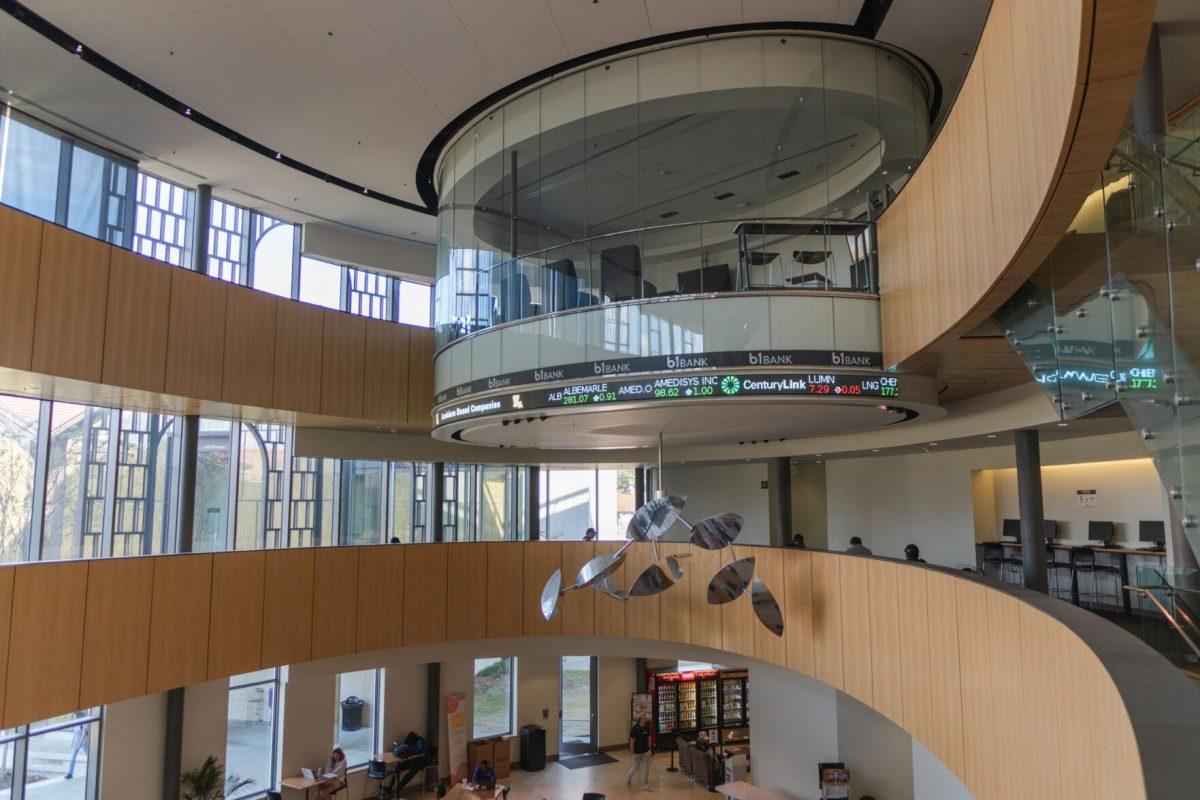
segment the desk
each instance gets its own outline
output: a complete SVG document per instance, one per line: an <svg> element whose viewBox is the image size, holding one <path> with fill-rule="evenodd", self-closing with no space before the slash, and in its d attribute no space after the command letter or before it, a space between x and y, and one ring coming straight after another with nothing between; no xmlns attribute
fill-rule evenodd
<svg viewBox="0 0 1200 800"><path fill-rule="evenodd" d="M308 799L311 788L317 787L326 782L319 779L300 776L296 776L281 780L281 789L290 789L298 791L303 790L306 800Z"/></svg>
<svg viewBox="0 0 1200 800"><path fill-rule="evenodd" d="M1076 547L1090 547L1095 553L1104 553L1116 556L1121 583L1122 609L1125 614L1132 614L1131 593L1122 587L1130 584L1128 563L1130 555L1154 557L1165 561L1167 551L1119 546L1106 546L1076 545L1056 542L1049 545L1054 551L1068 551L1067 563L1074 565L1073 553ZM1079 604L1077 572L1072 568L1071 577L1071 603ZM1000 541L998 542L983 542L979 544L999 544L1006 548L1018 551L1022 550L1021 542Z"/></svg>

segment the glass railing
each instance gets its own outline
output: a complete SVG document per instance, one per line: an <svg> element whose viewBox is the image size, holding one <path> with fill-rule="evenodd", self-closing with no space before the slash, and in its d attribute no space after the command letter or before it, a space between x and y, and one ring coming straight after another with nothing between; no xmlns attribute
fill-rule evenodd
<svg viewBox="0 0 1200 800"><path fill-rule="evenodd" d="M605 304L717 293L781 291L877 293L878 277L874 228L872 222L783 218L779 219L736 219L651 227L593 236L504 260L487 251L455 249L439 255L449 261L435 288L435 316L439 346L484 329L518 320Z"/></svg>
<svg viewBox="0 0 1200 800"><path fill-rule="evenodd" d="M1200 573L1193 568L1157 566L1137 568L1135 582L1130 588L1133 593L1140 623L1139 634L1144 641L1179 667L1200 676Z"/></svg>
<svg viewBox="0 0 1200 800"><path fill-rule="evenodd" d="M1065 419L1079 418L1109 404L1119 403L1137 430L1179 514L1193 550L1200 551L1200 379L1192 361L1200 352L1200 317L1194 312L1200 299L1200 165L1189 159L1198 149L1195 141L1166 137L1146 142L1126 134L1119 142L1067 232L1039 269L996 314L996 321Z"/></svg>

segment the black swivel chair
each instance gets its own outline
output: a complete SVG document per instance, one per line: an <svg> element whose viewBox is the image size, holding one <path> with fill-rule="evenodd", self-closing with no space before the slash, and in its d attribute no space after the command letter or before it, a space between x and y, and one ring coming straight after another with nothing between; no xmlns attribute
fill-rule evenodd
<svg viewBox="0 0 1200 800"><path fill-rule="evenodd" d="M729 269L727 264L719 264L684 271L677 274L677 289L679 294L692 294L716 292L728 292L732 290L732 281Z"/></svg>
<svg viewBox="0 0 1200 800"><path fill-rule="evenodd" d="M997 566L1000 580L1007 582L1022 582L1021 575L1023 568L1022 559L1004 555L1004 546L997 542L989 542L983 544L983 563L985 570L988 565ZM1016 581L1009 581L1008 575L1016 575Z"/></svg>
<svg viewBox="0 0 1200 800"><path fill-rule="evenodd" d="M1115 589L1111 596L1119 607L1121 603L1121 594L1124 590L1120 584L1120 569L1116 565L1097 563L1095 551L1091 546L1072 547L1072 572L1091 575L1091 592L1078 591L1081 601L1086 594L1089 608L1094 606L1097 599L1102 596L1098 590L1098 574L1112 575Z"/></svg>
<svg viewBox="0 0 1200 800"><path fill-rule="evenodd" d="M378 790L375 796L380 800L384 800L385 795L394 796L394 785L398 777L395 773L389 773L386 762L376 759L370 759L366 776L368 784L372 781L378 781Z"/></svg>
<svg viewBox="0 0 1200 800"><path fill-rule="evenodd" d="M654 297L657 293L657 288L649 282L643 280L642 265L638 246L630 244L601 250L600 255L601 274L600 279L601 295L611 302L616 302L644 297Z"/></svg>
<svg viewBox="0 0 1200 800"><path fill-rule="evenodd" d="M606 800L605 794L590 792L585 792L582 797L582 800Z"/></svg>

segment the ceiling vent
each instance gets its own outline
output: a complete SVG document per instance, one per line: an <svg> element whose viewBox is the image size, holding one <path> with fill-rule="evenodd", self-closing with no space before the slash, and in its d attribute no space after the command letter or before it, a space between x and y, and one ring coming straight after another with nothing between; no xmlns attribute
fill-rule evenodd
<svg viewBox="0 0 1200 800"><path fill-rule="evenodd" d="M659 215L661 219L668 219L677 216L679 212L675 211L669 211Z"/></svg>
<svg viewBox="0 0 1200 800"><path fill-rule="evenodd" d="M726 191L722 193L715 195L715 199L720 200L725 200L735 196L735 193Z"/></svg>
<svg viewBox="0 0 1200 800"><path fill-rule="evenodd" d="M793 170L777 175L778 179L784 180L792 178L800 174L798 170Z"/></svg>

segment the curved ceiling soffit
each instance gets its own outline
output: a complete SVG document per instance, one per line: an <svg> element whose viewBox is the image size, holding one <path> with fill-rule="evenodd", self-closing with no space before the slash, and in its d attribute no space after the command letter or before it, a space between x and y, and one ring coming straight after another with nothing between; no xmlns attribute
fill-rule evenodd
<svg viewBox="0 0 1200 800"><path fill-rule="evenodd" d="M880 253L894 247L904 299L884 285L881 300L886 365L920 369L926 356L952 343L984 322L1041 265L1077 213L1116 140L1138 80L1155 7L1154 0L1094 0L1045 7L995 0L974 58L955 103L914 175L878 221ZM977 158L994 173L985 186L991 193L984 228L969 214L965 226L934 224L935 197L955 197L959 211L975 200L965 179L952 191L943 183L968 169L967 154ZM1010 91L988 73L1009 67L1022 70L1017 79L1045 88L1053 79L1071 79L1073 95L1053 131L1046 131L1045 97L1029 97L1023 113L1002 113L1010 107L1023 108L1010 74ZM1077 58L1069 65L1057 63L1062 47L1033 47L1040 37L1078 37ZM964 235L987 234L990 247L963 261L940 260L940 253L956 254L972 242L953 240ZM1041 126L1042 141L1053 146L1022 157L1013 148ZM957 269L962 273L962 286L948 288L940 277ZM1009 130L992 130L993 117L1018 123ZM982 151L960 152L961 140L982 146ZM991 108L993 85L998 89L997 111ZM1035 176L1038 181L1036 198L1028 195ZM908 231L929 228L920 238L908 235ZM982 116L988 120L981 135L977 123ZM1075 28L1064 27L1078 13ZM1008 18L993 20L999 9ZM918 272L921 263L935 267Z"/></svg>
<svg viewBox="0 0 1200 800"><path fill-rule="evenodd" d="M458 135L488 111L534 87L591 65L614 59L629 53L697 39L738 34L781 32L820 34L834 34L891 50L910 60L929 82L930 94L929 120L931 125L937 117L942 104L943 92L941 83L933 69L927 62L908 50L880 42L874 38L883 19L872 21L860 16L859 21L852 25L788 21L743 23L694 29L658 35L612 46L563 61L518 80L488 95L462 112L436 134L418 161L416 177L418 192L431 210L436 210L438 199L434 178L437 164L442 154Z"/></svg>
<svg viewBox="0 0 1200 800"><path fill-rule="evenodd" d="M877 3L868 2L854 25L794 22L754 23L720 26L664 34L614 46L573 58L523 78L489 95L460 114L435 137L419 160L416 174L418 191L426 205L411 202L334 175L290 156L242 133L199 111L114 62L16 0L0 0L0 10L62 49L161 106L242 147L291 169L361 196L425 215L436 215L437 195L433 181L434 166L442 149L462 128L483 111L510 96L559 73L630 51L690 38L758 30L787 30L834 33L857 38L873 40L886 14L886 5L876 10ZM927 73L933 89L931 119L936 115L942 96L941 84L928 64L913 54L904 52Z"/></svg>

